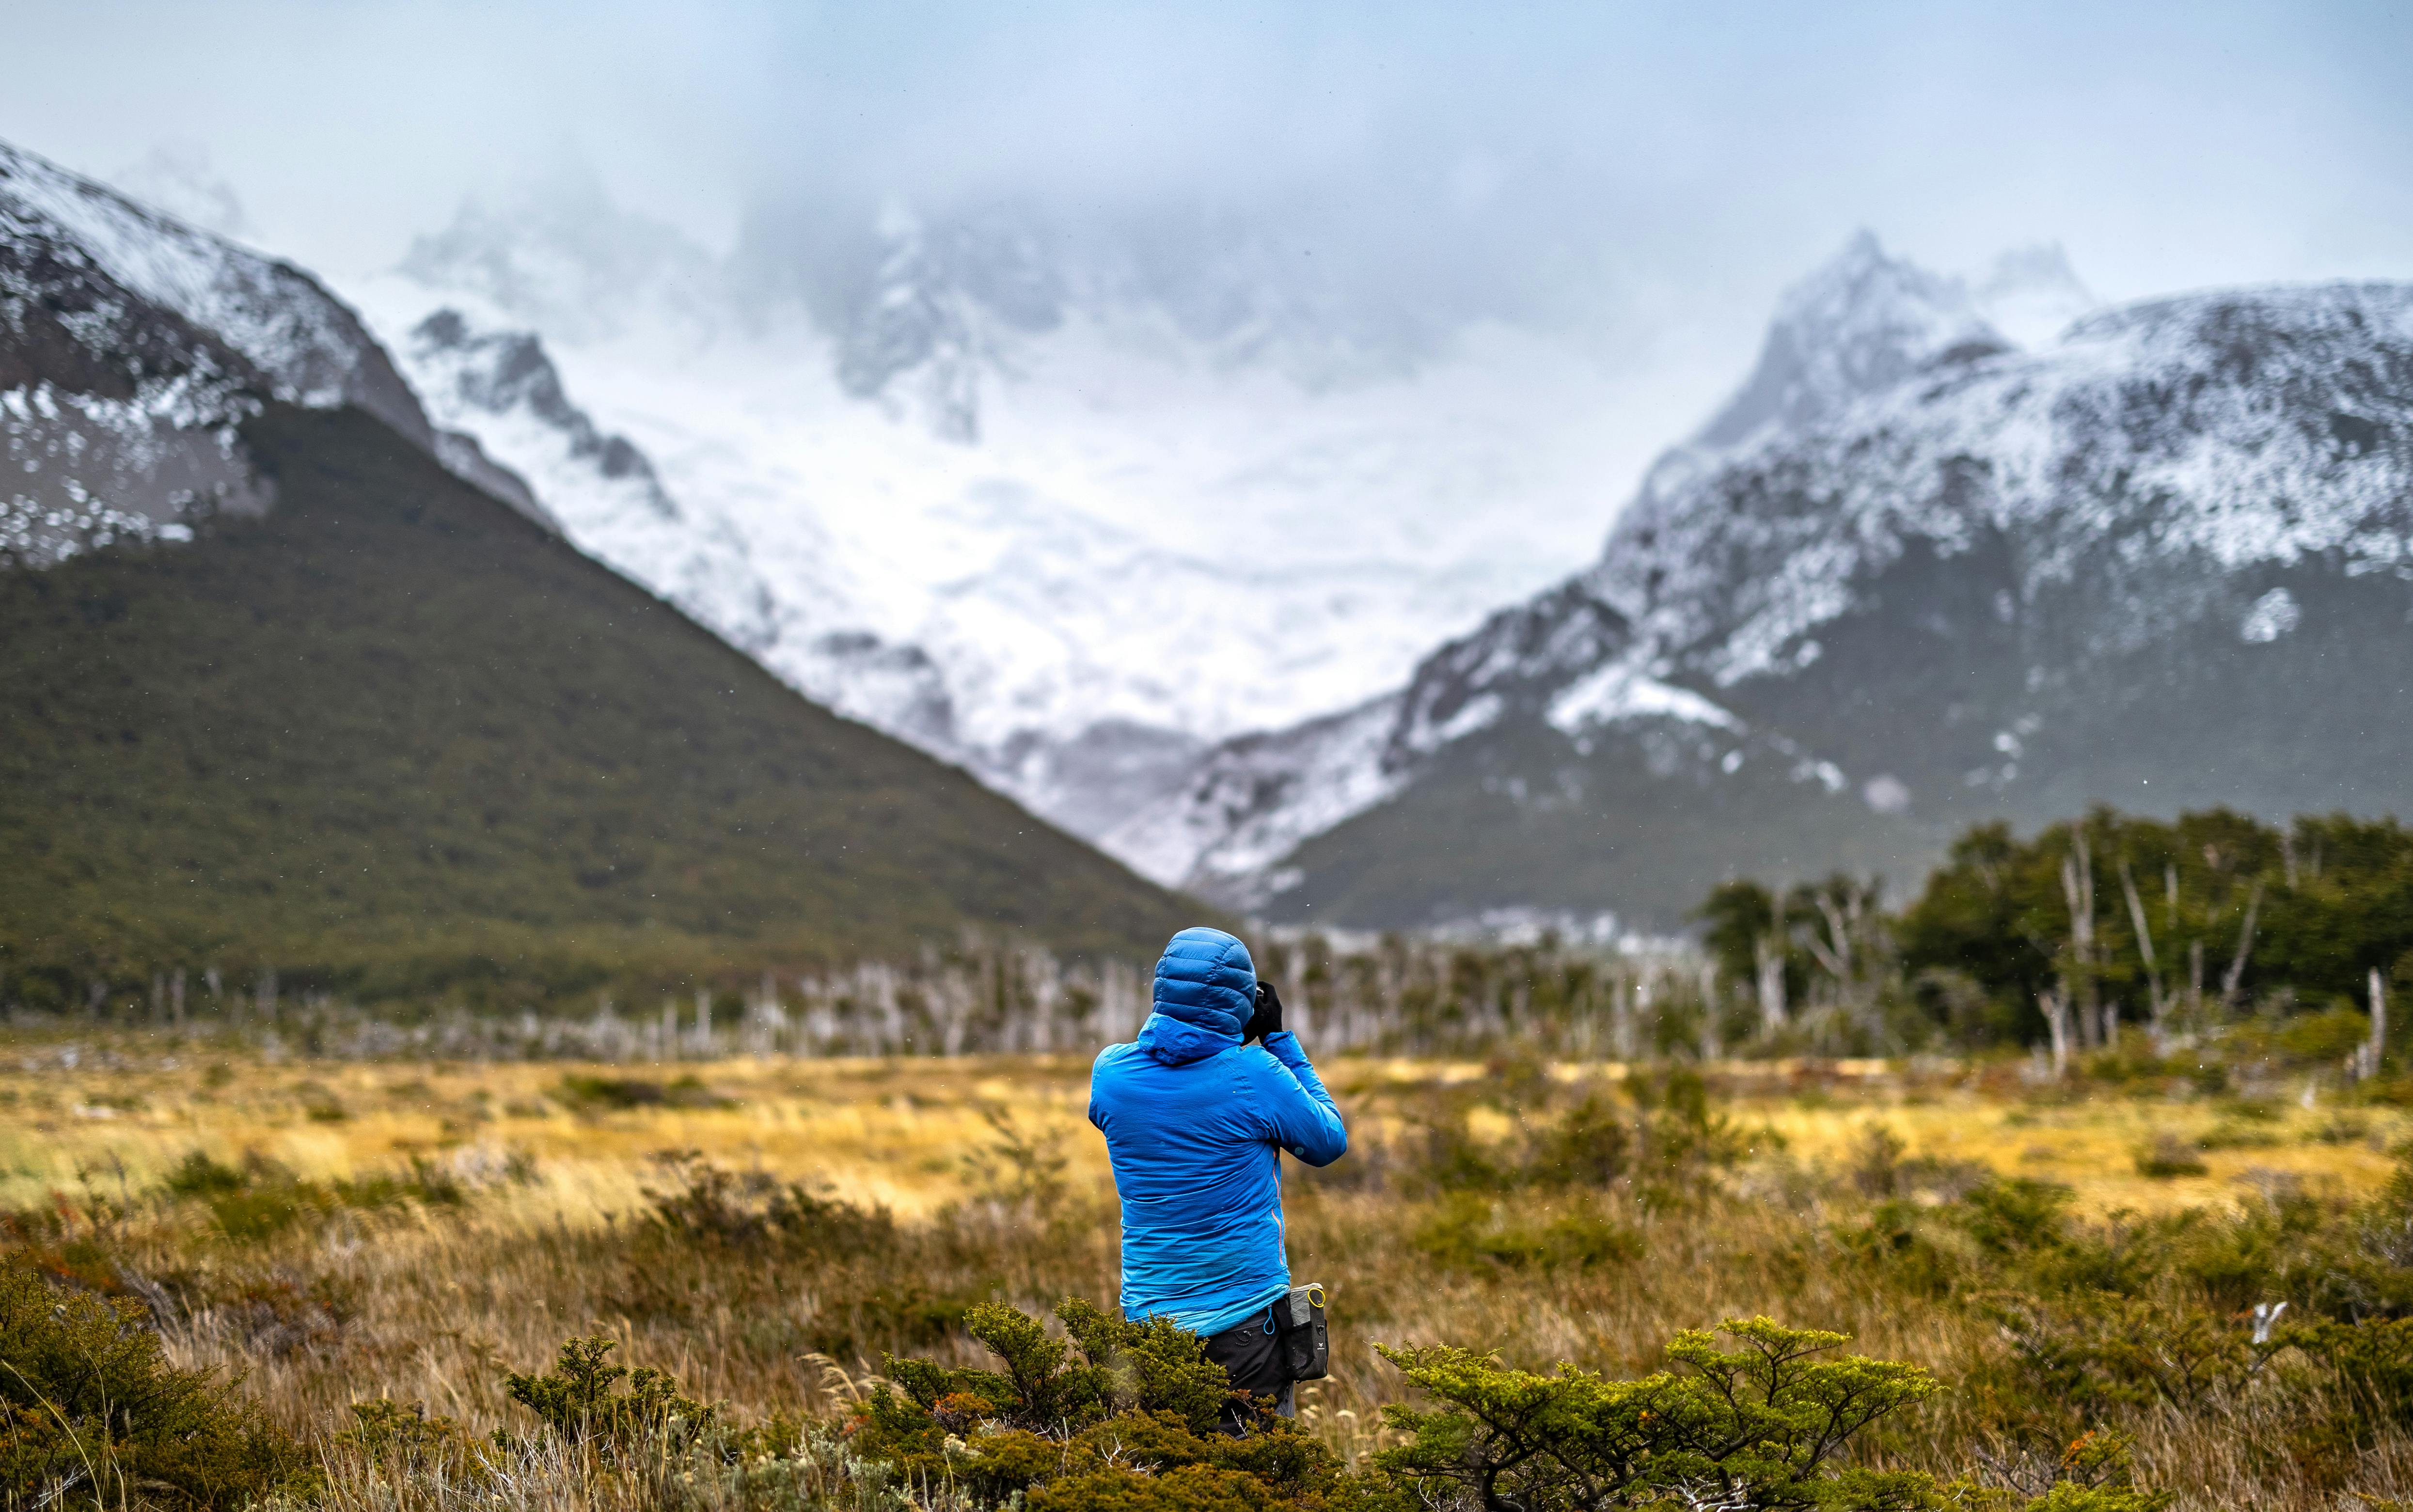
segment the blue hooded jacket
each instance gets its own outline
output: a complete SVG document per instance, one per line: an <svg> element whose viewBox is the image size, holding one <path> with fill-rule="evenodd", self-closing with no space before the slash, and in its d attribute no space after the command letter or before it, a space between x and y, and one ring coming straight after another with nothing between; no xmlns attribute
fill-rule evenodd
<svg viewBox="0 0 2413 1512"><path fill-rule="evenodd" d="M1133 1320L1161 1314L1204 1335L1236 1327L1288 1290L1290 1276L1284 1247L1279 1169L1280 1150L1320 1167L1343 1155L1348 1140L1338 1108L1291 1032L1268 1033L1259 1045L1243 1045L1257 977L1244 943L1221 930L1194 926L1173 936L1155 971L1152 1012L1134 1043L1108 1045L1093 1067L1088 1118L1104 1134L1122 1208L1121 1308Z"/></svg>

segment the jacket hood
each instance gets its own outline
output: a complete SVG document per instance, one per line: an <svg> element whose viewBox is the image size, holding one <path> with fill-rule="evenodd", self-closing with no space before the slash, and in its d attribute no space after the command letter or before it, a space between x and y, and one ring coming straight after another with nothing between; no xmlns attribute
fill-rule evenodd
<svg viewBox="0 0 2413 1512"><path fill-rule="evenodd" d="M1201 926L1184 929L1173 937L1156 966L1152 994L1154 1011L1137 1037L1140 1048L1154 1059L1169 1064L1181 1064L1206 1058L1241 1043L1244 1028L1253 1012L1256 977L1251 958L1243 941L1223 931Z"/></svg>

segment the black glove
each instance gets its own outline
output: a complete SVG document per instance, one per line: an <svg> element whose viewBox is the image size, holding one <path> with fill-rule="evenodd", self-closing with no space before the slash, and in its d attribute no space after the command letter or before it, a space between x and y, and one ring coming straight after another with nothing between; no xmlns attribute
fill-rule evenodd
<svg viewBox="0 0 2413 1512"><path fill-rule="evenodd" d="M1270 983L1260 980L1255 990L1253 1012L1244 1030L1244 1043L1257 1041L1282 1029L1282 1010L1279 996Z"/></svg>

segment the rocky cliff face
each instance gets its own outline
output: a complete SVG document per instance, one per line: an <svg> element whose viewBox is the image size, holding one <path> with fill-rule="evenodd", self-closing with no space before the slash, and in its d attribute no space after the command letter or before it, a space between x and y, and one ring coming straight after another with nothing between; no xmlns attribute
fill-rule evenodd
<svg viewBox="0 0 2413 1512"><path fill-rule="evenodd" d="M1192 846L1133 857L1246 903L1359 922L1402 922L1513 906L1671 919L1723 870L1797 873L1852 864L1910 879L1955 827L1990 816L2031 823L2098 800L2147 810L2223 802L2265 811L2413 807L2413 782L2401 764L2413 638L2413 287L2367 285L2207 293L2092 314L2041 350L2018 350L1956 286L1925 277L1861 240L1786 300L1754 374L1725 411L1653 467L1594 568L1433 653L1399 697L1378 751L1309 784L1310 759L1240 800L1210 776L1149 823ZM1275 861L1230 838L1281 827L1281 809L1321 802L1338 786L1372 799Z"/></svg>
<svg viewBox="0 0 2413 1512"><path fill-rule="evenodd" d="M244 456L233 427L269 400L323 408L355 405L481 487L505 494L516 484L466 437L438 435L392 362L351 312L305 274L156 212L0 142L0 432L10 465L8 493L0 502L0 552L35 565L118 539L178 540L209 512L256 513L269 507L274 492Z"/></svg>

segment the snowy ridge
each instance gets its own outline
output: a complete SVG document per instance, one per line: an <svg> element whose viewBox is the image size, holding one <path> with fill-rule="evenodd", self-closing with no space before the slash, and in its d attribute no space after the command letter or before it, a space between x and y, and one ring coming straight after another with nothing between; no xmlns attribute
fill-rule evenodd
<svg viewBox="0 0 2413 1512"><path fill-rule="evenodd" d="M1177 801L1150 807L1104 837L1101 847L1145 876L1167 876L1208 886L1241 906L1256 906L1284 890L1290 879L1273 867L1303 840L1382 802L1399 789L1405 775L1385 770L1383 758L1400 711L1395 695L1288 731L1228 741L1212 751L1186 779Z"/></svg>
<svg viewBox="0 0 2413 1512"><path fill-rule="evenodd" d="M486 449L531 484L538 499L583 548L629 573L752 656L762 657L779 642L780 630L770 594L747 563L744 543L726 529L697 531L663 487L649 459L624 437L602 432L570 399L540 340L529 333L477 331L460 312L447 307L413 327L401 349L415 386L440 425L477 436Z"/></svg>
<svg viewBox="0 0 2413 1512"><path fill-rule="evenodd" d="M1589 551L1606 389L1589 357L1508 327L1467 327L1448 342L1334 308L1285 255L1248 238L1168 237L1174 259L1077 236L1006 207L928 217L894 206L860 229L813 225L838 251L776 260L746 249L718 264L666 229L601 207L574 189L517 214L479 209L354 292L400 355L438 419L527 477L574 541L714 627L808 695L960 764L1058 823L1095 838L1163 793L1207 742L1351 707L1401 681L1432 643L1555 577ZM669 514L645 488L599 471L600 454L498 373L506 334L531 342L585 424L645 458ZM437 309L456 310L478 349L444 355L412 334ZM562 294L616 281L630 296L581 314Z"/></svg>
<svg viewBox="0 0 2413 1512"><path fill-rule="evenodd" d="M2030 685L2216 621L2219 638L2266 644L2292 631L2291 601L2248 585L2256 571L2317 560L2349 577L2380 571L2413 580L2413 286L2366 284L2218 292L2154 301L2082 317L2050 348L2021 353L1991 329L1961 285L1919 274L1861 238L1784 300L1754 376L1709 426L1654 467L1594 568L1434 652L1411 679L1381 740L1340 743L1303 726L1270 742L1299 756L1297 773L1258 772L1258 783L1315 816L1293 821L1259 806L1243 816L1258 833L1313 834L1406 790L1440 749L1529 718L1588 750L1602 727L1670 720L1740 734L1747 728L1719 690L1797 678L1822 661L1824 628L1860 609L1865 588L1918 553L1946 563L1979 551L2006 555L2011 575L1991 612L2003 625L2021 624L2052 600L2058 661L2028 671ZM1238 897L1254 885L1208 859L1234 852L1213 792L1192 786L1131 830L1182 840L1144 853L1152 873ZM1778 731L1759 731L1802 779L1832 793L1856 784L1877 813L1907 812L1918 799L1890 772L1849 772ZM1971 776L1996 785L2016 778L2019 736L2007 729L1995 742L2012 759ZM2035 283L2054 293L2056 258Z"/></svg>
<svg viewBox="0 0 2413 1512"><path fill-rule="evenodd" d="M2413 287L2349 285L2204 294L2130 306L2084 319L2052 350L1954 363L1848 408L1831 422L1748 449L1683 495L1643 497L1622 520L1586 588L1721 686L1809 663L1812 631L1850 606L1853 581L1890 565L1913 538L1955 556L1992 531L2020 541L2027 595L2071 581L2082 564L2122 541L2140 577L2193 557L2217 571L2336 552L2353 571L2412 565L2406 533L2413 467L2401 450L2365 443L2400 422L2408 395L2371 387L2361 360L2375 347L2399 361L2413 334ZM2131 632L2149 633L2156 617L2150 600L2131 605Z"/></svg>
<svg viewBox="0 0 2413 1512"><path fill-rule="evenodd" d="M1733 714L1696 693L1655 679L1637 667L1622 661L1609 663L1571 682L1549 701L1546 719L1552 727L1571 736L1593 727L1629 719L1663 717L1739 732L1744 726Z"/></svg>
<svg viewBox="0 0 2413 1512"><path fill-rule="evenodd" d="M274 398L313 408L357 404L425 450L435 446L425 417L391 363L354 315L305 274L165 216L11 146L0 142L0 197L20 225L41 225L85 251L102 270L136 294L215 334L270 376Z"/></svg>
<svg viewBox="0 0 2413 1512"><path fill-rule="evenodd" d="M8 498L11 539L30 542L38 518L46 540L97 539L80 492L107 499L116 518L148 520L176 540L181 519L212 510L255 511L268 507L274 490L254 476L230 429L267 398L317 408L358 405L454 473L551 528L557 528L520 480L492 461L472 436L437 433L390 358L354 313L309 276L0 141L0 260L10 266L10 296L72 311L65 324L99 368L124 366L136 393L77 398L72 417L17 407L7 422L11 455L66 457L80 476L55 471L45 488ZM21 309L13 332L30 348L35 340Z"/></svg>
<svg viewBox="0 0 2413 1512"><path fill-rule="evenodd" d="M254 475L234 427L257 410L265 380L244 354L129 290L57 224L8 190L24 182L25 170L11 169L0 182L0 319L8 339L0 343L0 451L7 482L0 497L0 561L45 567L84 550L121 542L189 540L192 524L215 512L259 512L273 491Z"/></svg>

